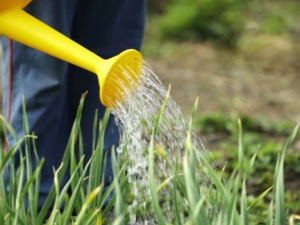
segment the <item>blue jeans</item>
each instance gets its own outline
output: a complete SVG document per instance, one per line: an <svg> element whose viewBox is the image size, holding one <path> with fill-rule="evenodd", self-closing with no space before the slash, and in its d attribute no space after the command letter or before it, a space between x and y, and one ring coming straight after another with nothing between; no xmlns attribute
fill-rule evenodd
<svg viewBox="0 0 300 225"><path fill-rule="evenodd" d="M42 169L40 191L40 207L46 197L53 183L53 165L56 169L60 164L64 151L66 147L81 95L88 90L83 110L81 126L84 143L84 152L86 160L91 156L92 148L92 130L95 111L98 108L99 118L103 117L105 110L99 99L99 88L97 78L94 74L18 43L2 37L4 64L3 111L4 115L17 132L19 138L23 137L22 106L22 95L25 99L30 133L34 132L38 137L36 144L39 157L45 157L45 163ZM34 0L24 10L41 20L100 56L104 58L109 58L129 48L140 50L143 38L145 19L145 0ZM105 150L110 151L112 145L118 146L119 134L112 115L108 124L105 139ZM112 174L110 153L108 153L106 176L107 186L112 179ZM10 134L7 139L10 147L15 143ZM16 157L15 167L19 166L19 157Z"/></svg>

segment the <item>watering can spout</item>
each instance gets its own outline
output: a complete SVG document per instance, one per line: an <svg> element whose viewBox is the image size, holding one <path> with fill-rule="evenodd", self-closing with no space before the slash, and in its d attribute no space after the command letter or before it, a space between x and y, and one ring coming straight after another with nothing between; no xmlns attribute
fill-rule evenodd
<svg viewBox="0 0 300 225"><path fill-rule="evenodd" d="M132 93L137 85L141 71L143 60L142 56L138 51L131 49L124 51L118 55L107 60L103 59L67 37L22 10L32 0L0 0L0 34L21 43L75 65L94 73L98 76L100 88L100 97L102 104L109 108L116 108L117 102L121 103L125 101L124 89L129 89Z"/></svg>

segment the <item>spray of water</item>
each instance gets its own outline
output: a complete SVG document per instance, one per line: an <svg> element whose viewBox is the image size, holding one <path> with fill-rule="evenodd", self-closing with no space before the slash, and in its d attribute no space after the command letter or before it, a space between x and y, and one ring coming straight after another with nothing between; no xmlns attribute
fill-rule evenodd
<svg viewBox="0 0 300 225"><path fill-rule="evenodd" d="M138 85L135 92L131 94L130 88L124 89L121 80L118 84L127 100L125 103L118 103L116 107L111 111L115 116L117 124L121 132L121 138L119 147L117 148L117 152L128 161L126 171L127 169L128 179L131 184L134 197L129 209L130 213L130 224L157 224L155 218L154 213L149 205L150 201L150 194L148 182L148 148L156 117L166 97L167 90L156 75L152 71L149 66L145 63L142 70L142 74ZM179 152L179 161L183 160L184 148L188 126L188 120L183 116L179 107L174 100L170 97L166 105L155 141L158 148L163 150L171 163L176 163L176 152ZM163 208L165 220L171 223L175 223L173 204L171 185L168 185L159 192L159 199L161 208ZM155 161L155 180L157 188L163 182L174 175L172 169L168 167L165 161L160 154L156 154ZM206 151L200 141L193 132L192 137L192 144L201 152ZM207 177L203 175L197 176L198 182L207 186L209 182ZM181 215L183 221L185 216Z"/></svg>

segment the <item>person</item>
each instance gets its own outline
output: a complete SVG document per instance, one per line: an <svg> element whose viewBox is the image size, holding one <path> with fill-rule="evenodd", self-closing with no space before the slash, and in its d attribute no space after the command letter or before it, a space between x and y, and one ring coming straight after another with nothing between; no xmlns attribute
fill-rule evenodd
<svg viewBox="0 0 300 225"><path fill-rule="evenodd" d="M45 161L41 173L41 181L39 193L39 208L43 204L53 183L53 168L59 168L69 137L81 96L84 92L88 91L83 108L81 126L84 144L85 159L89 159L92 151L92 133L95 110L98 109L98 118L102 118L106 109L99 100L99 86L97 78L94 74L11 40L1 37L3 49L4 78L3 87L3 112L4 116L17 132L19 138L23 137L22 95L25 99L30 134L34 132L37 137L36 142L36 148L40 158L44 157ZM114 56L127 49L141 50L145 23L145 8L146 0L46 0L33 0L24 10L32 15L105 59ZM107 127L105 138L105 151L108 151L107 164L105 177L106 187L112 180L112 174L110 152L112 145L117 146L119 141L119 131L111 114ZM12 146L16 143L10 134L8 140L8 145ZM16 156L15 167L19 166L20 162ZM33 163L35 163L34 157L32 157ZM67 176L64 180L66 183Z"/></svg>

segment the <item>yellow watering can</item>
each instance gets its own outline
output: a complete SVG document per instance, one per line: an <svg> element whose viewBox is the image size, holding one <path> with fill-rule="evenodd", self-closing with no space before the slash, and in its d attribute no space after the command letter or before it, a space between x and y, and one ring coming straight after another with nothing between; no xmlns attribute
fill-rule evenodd
<svg viewBox="0 0 300 225"><path fill-rule="evenodd" d="M131 93L135 90L140 76L143 60L142 56L138 51L131 49L123 51L122 53L107 60L101 58L57 31L22 10L27 5L32 1L30 0L0 0L0 34L9 38L53 56L97 74L100 87L100 97L102 104L109 108L114 108L117 102L122 102L126 101L124 92L127 88Z"/></svg>

